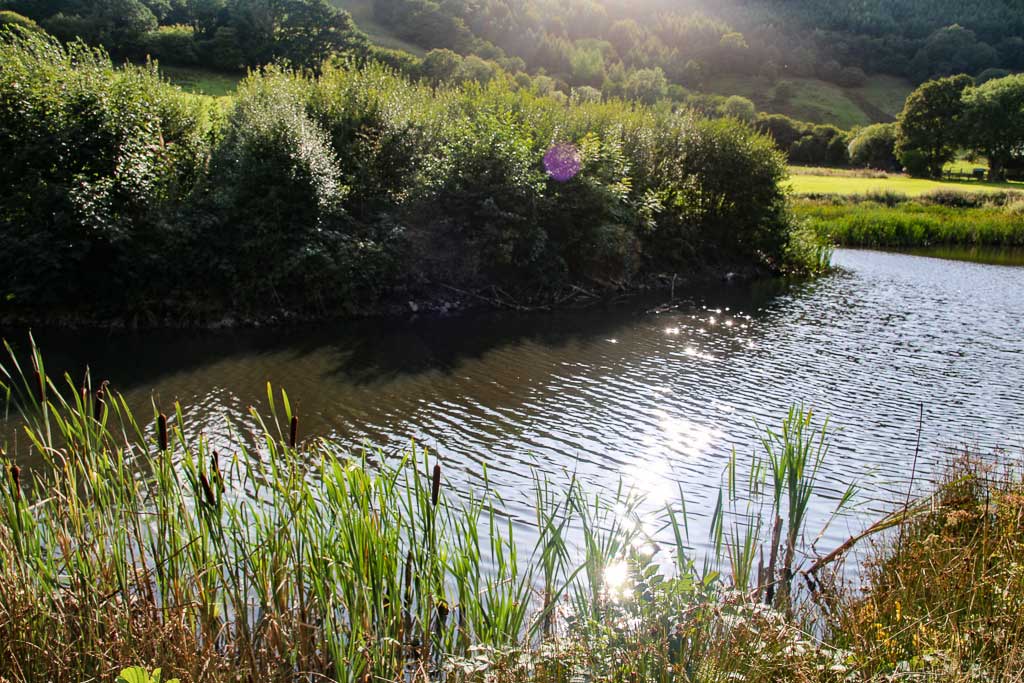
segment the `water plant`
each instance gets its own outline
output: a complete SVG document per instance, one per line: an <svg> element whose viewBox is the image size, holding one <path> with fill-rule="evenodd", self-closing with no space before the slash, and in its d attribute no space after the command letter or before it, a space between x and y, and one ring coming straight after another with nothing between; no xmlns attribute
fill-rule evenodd
<svg viewBox="0 0 1024 683"><path fill-rule="evenodd" d="M813 427L810 413L794 407L779 432L765 432L764 454L755 457L745 488L735 456L728 468L711 556L698 563L682 498L655 521L640 518L641 497L625 487L595 495L570 476L563 486L538 477L534 486L532 519L512 519L507 504L485 485L454 494L438 456L414 447L391 459L372 449L352 455L327 438L301 438L288 394L268 388L264 411L251 411L258 428L223 443L188 437L181 408L154 410L149 424L138 421L121 396L105 384L50 376L36 347L22 365L10 346L0 385L20 418L25 448L2 459L6 482L0 493L0 677L14 681L113 679L126 664L156 667L184 681L213 680L513 680L680 681L717 680L739 675L754 681L801 675L833 661L795 617L792 580L810 493L827 448L825 427ZM778 572L753 571L753 556L767 540L773 556L781 551ZM770 541L762 536L761 512L771 521L786 515L786 534ZM788 598L764 601L766 587L775 585ZM523 526L531 525L532 548L521 548ZM750 503L743 516L733 515L744 498Z"/></svg>

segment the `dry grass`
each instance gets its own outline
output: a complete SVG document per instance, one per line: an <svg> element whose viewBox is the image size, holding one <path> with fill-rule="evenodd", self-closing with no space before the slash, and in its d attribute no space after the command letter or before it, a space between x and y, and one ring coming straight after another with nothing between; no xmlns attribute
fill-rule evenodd
<svg viewBox="0 0 1024 683"><path fill-rule="evenodd" d="M1024 487L1015 468L966 454L954 462L929 506L882 540L877 540L865 569L866 591L844 598L832 620L833 644L849 652L850 665L863 679L952 681L1019 681L1024 679Z"/></svg>

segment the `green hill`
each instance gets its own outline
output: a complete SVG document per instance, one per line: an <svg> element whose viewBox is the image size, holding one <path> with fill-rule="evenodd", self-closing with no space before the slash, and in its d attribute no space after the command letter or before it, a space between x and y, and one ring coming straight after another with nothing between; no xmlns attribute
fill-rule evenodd
<svg viewBox="0 0 1024 683"><path fill-rule="evenodd" d="M375 20L373 9L373 0L329 0L332 5L348 12L357 25L374 44L385 48L402 50L420 56L426 53L423 49L396 36L392 31Z"/></svg>
<svg viewBox="0 0 1024 683"><path fill-rule="evenodd" d="M708 88L712 93L723 95L740 95L753 101L759 110L786 115L796 119L816 123L829 123L844 129L893 120L902 108L905 98L914 87L907 81L896 77L881 75L870 77L864 87L846 88L815 78L798 78L784 79L771 83L759 77L731 75L717 78Z"/></svg>

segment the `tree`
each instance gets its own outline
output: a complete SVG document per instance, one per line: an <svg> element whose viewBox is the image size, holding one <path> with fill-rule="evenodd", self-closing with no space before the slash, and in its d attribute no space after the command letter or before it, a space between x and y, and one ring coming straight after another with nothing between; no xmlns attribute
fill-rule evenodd
<svg viewBox="0 0 1024 683"><path fill-rule="evenodd" d="M583 103L601 103L602 95L601 91L596 88L589 86L580 86L582 87L572 89L570 100L574 103L580 104Z"/></svg>
<svg viewBox="0 0 1024 683"><path fill-rule="evenodd" d="M462 62L462 57L450 50L441 48L429 51L424 57L420 67L421 75L435 85L449 81L452 77Z"/></svg>
<svg viewBox="0 0 1024 683"><path fill-rule="evenodd" d="M613 23L608 32L608 39L612 44L620 57L628 55L643 39L645 31L634 19L623 19Z"/></svg>
<svg viewBox="0 0 1024 683"><path fill-rule="evenodd" d="M749 99L739 96L734 95L726 99L721 108L722 114L748 123L753 122L756 116L756 112L755 105Z"/></svg>
<svg viewBox="0 0 1024 683"><path fill-rule="evenodd" d="M912 60L910 66L911 75L920 81L935 76L945 76L962 72L975 73L995 63L999 59L996 50L989 45L978 41L974 32L959 25L955 24L937 30L931 34Z"/></svg>
<svg viewBox="0 0 1024 683"><path fill-rule="evenodd" d="M605 77L605 68L603 56L599 49L589 48L581 48L574 52L571 59L572 77L573 82L578 85L600 86Z"/></svg>
<svg viewBox="0 0 1024 683"><path fill-rule="evenodd" d="M897 129L896 124L874 124L858 131L849 144L849 154L851 165L891 171L899 170L900 164L895 152Z"/></svg>
<svg viewBox="0 0 1024 683"><path fill-rule="evenodd" d="M624 93L627 98L634 99L645 103L652 104L665 97L667 93L668 84L664 73L661 68L657 67L653 69L639 69L630 74L625 82Z"/></svg>
<svg viewBox="0 0 1024 683"><path fill-rule="evenodd" d="M324 0L274 0L274 10L273 53L275 57L284 57L295 65L311 68L317 68L332 54L348 51L365 51L368 42L364 34L356 27L348 13L334 8Z"/></svg>
<svg viewBox="0 0 1024 683"><path fill-rule="evenodd" d="M899 127L896 144L896 155L912 174L923 174L932 177L941 177L944 164L953 159L959 147L963 109L962 95L964 90L972 84L972 79L964 74L926 82L910 94L898 119Z"/></svg>
<svg viewBox="0 0 1024 683"><path fill-rule="evenodd" d="M963 95L963 126L966 142L971 149L989 158L989 179L996 182L1004 178L1006 165L1014 158L1024 155L1024 75L1015 75L989 81L977 87L968 88Z"/></svg>
<svg viewBox="0 0 1024 683"><path fill-rule="evenodd" d="M494 63L486 61L474 55L470 55L464 58L454 72L452 78L457 83L465 83L473 81L483 84L487 83L498 76L499 71L497 67Z"/></svg>

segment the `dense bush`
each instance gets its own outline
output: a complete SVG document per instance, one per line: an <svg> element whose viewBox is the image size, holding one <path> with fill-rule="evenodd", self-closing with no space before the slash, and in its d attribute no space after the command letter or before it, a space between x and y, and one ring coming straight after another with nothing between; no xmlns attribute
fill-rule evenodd
<svg viewBox="0 0 1024 683"><path fill-rule="evenodd" d="M816 125L798 121L782 115L774 115L760 114L756 120L756 127L774 140L778 148L787 154L789 162L806 165L843 166L849 162L849 155L846 132L829 125Z"/></svg>
<svg viewBox="0 0 1024 683"><path fill-rule="evenodd" d="M40 31L42 30L35 21L12 11L4 10L0 10L0 31L7 27L20 27L23 29L31 31Z"/></svg>
<svg viewBox="0 0 1024 683"><path fill-rule="evenodd" d="M437 87L409 82L382 65L327 65L316 78L275 68L249 76L225 110L160 82L154 71L138 68L114 69L105 56L76 44L66 49L49 40L22 36L3 44L0 65L0 151L4 156L0 202L5 290L18 304L81 307L83 301L114 310L167 311L166 301L194 307L197 313L233 310L261 314L280 309L321 313L367 304L410 287L441 283L468 288L499 286L516 297L549 293L564 282L622 286L654 272L686 272L707 265L784 268L790 235L782 179L784 162L769 140L735 120L708 121L693 114L613 102L564 104L499 79L483 85ZM556 180L546 173L542 158L557 143L578 156L578 172Z"/></svg>
<svg viewBox="0 0 1024 683"><path fill-rule="evenodd" d="M875 124L864 128L856 132L849 144L849 151L850 163L855 166L891 171L896 171L900 169L900 163L896 156L895 151L897 128L896 124Z"/></svg>
<svg viewBox="0 0 1024 683"><path fill-rule="evenodd" d="M193 27L183 25L161 26L157 31L146 34L142 40L142 48L148 56L165 63L181 65L197 65L200 61L200 50L195 38Z"/></svg>
<svg viewBox="0 0 1024 683"><path fill-rule="evenodd" d="M0 185L0 230L4 247L0 252L0 272L4 273L3 293L26 305L78 307L84 300L123 308L129 301L151 297L173 257L179 228L169 225L175 210L202 173L208 115L199 102L160 82L154 71L138 68L114 69L106 56L78 44L65 49L50 39L26 35L0 42Z"/></svg>

